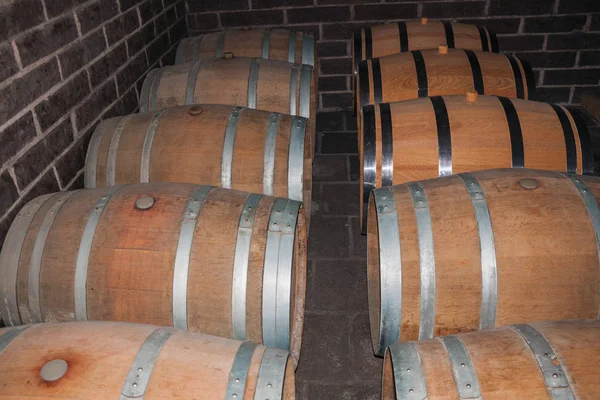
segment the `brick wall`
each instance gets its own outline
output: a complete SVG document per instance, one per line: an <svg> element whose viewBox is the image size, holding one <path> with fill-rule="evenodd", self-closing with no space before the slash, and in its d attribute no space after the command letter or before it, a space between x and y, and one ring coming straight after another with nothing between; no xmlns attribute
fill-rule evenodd
<svg viewBox="0 0 600 400"><path fill-rule="evenodd" d="M173 63L177 43L186 33L184 0L2 0L0 4L0 245L17 212L26 202L39 195L83 186L82 172L87 144L99 120L136 111L142 76L152 67Z"/></svg>
<svg viewBox="0 0 600 400"><path fill-rule="evenodd" d="M539 90L539 100L576 104L582 92L599 85L600 71L600 0L457 0L451 1L333 0L186 0L188 10L187 23L191 34L231 27L247 26L283 26L293 29L314 31L319 39L320 76L319 83L321 109L333 109L351 106L350 78L351 68L350 37L355 29L385 22L425 17L486 25L497 33L501 50L527 58L535 69Z"/></svg>

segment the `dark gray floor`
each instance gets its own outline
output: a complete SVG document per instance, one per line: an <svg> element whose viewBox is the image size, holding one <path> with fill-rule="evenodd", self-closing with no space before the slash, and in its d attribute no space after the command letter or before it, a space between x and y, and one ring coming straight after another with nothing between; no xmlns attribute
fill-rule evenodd
<svg viewBox="0 0 600 400"><path fill-rule="evenodd" d="M381 359L374 357L371 348L367 304L366 269L366 237L359 234L358 222L359 204L358 161L356 139L356 122L351 112L319 113L317 120L318 140L313 173L313 210L308 249L309 255L307 298L302 352L296 377L297 399L326 400L379 400L381 365Z"/></svg>

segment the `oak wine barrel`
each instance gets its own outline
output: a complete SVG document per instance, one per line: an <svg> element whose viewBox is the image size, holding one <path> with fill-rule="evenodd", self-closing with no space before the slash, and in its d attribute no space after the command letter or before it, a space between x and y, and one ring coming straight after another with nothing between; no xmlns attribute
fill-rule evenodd
<svg viewBox="0 0 600 400"><path fill-rule="evenodd" d="M600 398L600 381L597 370L600 360L600 320L572 320L520 324L475 332L458 334L419 342L410 342L392 345L385 352L382 386L382 400L421 399L437 400L456 399L596 399Z"/></svg>
<svg viewBox="0 0 600 400"><path fill-rule="evenodd" d="M306 230L302 202L210 186L176 183L148 183L56 193L39 197L28 203L19 213L10 228L0 255L0 311L5 324L14 325L43 322L98 320L123 321L167 326L242 340L249 340L290 351L297 361L301 343L306 279Z"/></svg>
<svg viewBox="0 0 600 400"><path fill-rule="evenodd" d="M355 31L352 46L352 53L354 64L354 77L356 78L359 62L364 60L417 50L436 49L441 45L453 48L499 53L497 37L494 32L482 26L443 21L431 21L427 18L423 18L419 21L400 21L396 23L390 23L368 27Z"/></svg>
<svg viewBox="0 0 600 400"><path fill-rule="evenodd" d="M419 50L360 61L358 68L356 101L359 119L362 107L369 104L400 101L423 97L444 95L461 94L471 91L481 94L526 99L535 99L535 81L531 66L525 61L514 56L485 52L477 52L470 50L449 49L443 45L437 50Z"/></svg>
<svg viewBox="0 0 600 400"><path fill-rule="evenodd" d="M363 121L361 129L361 209L363 229L370 192L374 188L465 172L497 168L528 168L563 171L579 174L593 174L594 160L587 124L578 110L546 103L492 96L479 96L473 91L466 95L439 96L365 106L363 110Z"/></svg>
<svg viewBox="0 0 600 400"><path fill-rule="evenodd" d="M299 64L306 64L317 67L317 54L315 50L315 41L314 34L310 32L298 32L284 29L256 28L247 27L240 29L228 29L224 31L208 33L197 36L182 39L177 49L175 63L178 64L196 61L203 58L222 58L224 54L229 52L239 57L252 57L282 61Z"/></svg>
<svg viewBox="0 0 600 400"><path fill-rule="evenodd" d="M540 170L522 169L498 169L455 175L378 189L372 192L369 207L367 243L368 295L372 342L375 353L382 356L386 346L402 341L417 340L517 323L549 320L598 318L600 305L600 277L599 258L600 212L597 201L600 196L600 178Z"/></svg>
<svg viewBox="0 0 600 400"><path fill-rule="evenodd" d="M90 142L85 169L85 187L92 188L126 183L177 182L207 184L257 193L285 197L304 202L307 218L310 214L312 174L312 162L309 140L305 140L307 119L300 117L224 105L195 105L177 107L105 120L97 127Z"/></svg>
<svg viewBox="0 0 600 400"><path fill-rule="evenodd" d="M3 388L0 398L75 399L99 400L132 398L150 400L183 398L190 399L275 399L294 400L295 382L293 364L288 352L255 344L168 328L133 323L90 321L84 322L52 323L0 329L0 384Z"/></svg>

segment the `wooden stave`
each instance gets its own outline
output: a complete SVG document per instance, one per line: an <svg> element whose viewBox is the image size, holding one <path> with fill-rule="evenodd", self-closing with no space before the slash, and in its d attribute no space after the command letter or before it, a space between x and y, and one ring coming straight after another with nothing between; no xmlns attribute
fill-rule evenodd
<svg viewBox="0 0 600 400"><path fill-rule="evenodd" d="M477 332L461 333L455 336L467 352L467 363L461 363L451 356L444 337L418 342L410 342L394 345L386 350L382 383L382 400L391 400L407 398L407 390L421 394L430 399L459 398L461 390L456 382L466 385L465 376L470 375L471 379L468 389L475 387L482 398L564 398L595 398L600 394L600 388L590 366L600 363L600 350L598 346L600 335L600 322L596 320L561 320L506 326Z"/></svg>
<svg viewBox="0 0 600 400"><path fill-rule="evenodd" d="M575 108L520 99L501 98L497 96L479 96L475 93L468 93L463 103L465 107L480 106L481 102L491 110L497 109L502 115L495 119L505 118L506 124L505 134L520 144L520 162L526 159L527 168L556 170L585 175L593 175L594 164L589 131L580 111ZM463 127L454 131L465 132L469 130L467 123L457 116L456 109L460 107L463 96L458 95L436 96L443 106L439 110L431 97L391 103L382 103L365 106L359 130L361 226L365 234L366 210L370 193L374 188L431 178L444 175L425 172L411 174L395 167L393 146L383 146L383 125L387 125L386 130L389 144L400 138L405 129L396 135L392 117L402 117L401 109L415 109L414 114L428 115L424 122L431 120L437 123L442 113L451 125ZM554 131L561 132L565 143L557 142L557 148L564 144L567 164L563 165L544 166L545 160L527 159L528 151L532 154L537 148L529 144L523 149L523 144L535 131L524 130L522 124L518 125L516 131L511 125L512 121L520 122L519 116L531 119L533 107L541 119L547 117L555 118ZM442 146L442 133L438 125L438 153L439 171L442 171L442 161L439 155L442 147L450 149L443 153L450 158L450 173L461 172L468 172L472 169L459 168L452 172L452 146ZM491 162L471 170L502 168L507 167L520 168L524 166L514 164L498 165ZM422 128L425 133L428 127L412 126L407 122L399 124L400 128L410 126L410 133ZM478 122L486 122L492 120L483 114L470 114L476 116ZM384 164L393 166L390 172L384 177ZM569 136L573 136L575 143L570 146L565 145ZM454 115L448 111L444 103L451 105L455 111ZM572 170L569 161L575 157L576 169ZM450 138L453 130L449 126L445 133ZM513 109L508 109L499 100L512 105ZM398 174L406 174L406 179L398 178ZM387 113L385 119L382 111L385 107ZM494 131L485 129L484 135ZM470 95L475 95L475 100L468 99ZM389 161L383 162L384 155ZM531 130L531 123L527 123ZM546 148L545 144L539 148Z"/></svg>
<svg viewBox="0 0 600 400"><path fill-rule="evenodd" d="M241 397L253 399L275 394L289 400L294 398L295 385L292 359L286 351L219 337L142 324L94 321L81 322L51 323L0 329L0 337L3 347L0 351L0 362L4 363L4 395L19 397L23 395L23 386L26 381L28 395L37 397L102 399L107 398L130 398L134 391L146 399L169 398L183 395L190 398L199 393L212 393L223 398L237 392ZM44 373L43 369L50 360L66 362L66 370L63 376ZM155 360L143 359L143 352L147 356L155 355ZM241 383L236 381L232 374L240 378ZM267 379L273 384L267 388ZM239 357L244 351L247 357Z"/></svg>
<svg viewBox="0 0 600 400"><path fill-rule="evenodd" d="M368 246L368 293L373 350L378 355L382 355L386 346L395 343L481 329L485 321L491 321L488 327L539 320L598 318L600 303L600 289L592 286L598 281L598 247L595 239L600 233L600 212L594 198L600 198L600 181L593 177L530 169L498 169L451 176L379 189L372 192L369 205ZM546 192L529 194L533 200L537 197L546 209L556 208L560 199L572 202L572 208L562 212L560 223L540 225L539 213L520 209L533 206L501 192L526 190L516 180L535 179L542 190L551 185L563 192L549 196ZM527 262L527 275L522 279L537 279L544 282L544 287L533 286L531 281L514 282L514 271L499 266L510 264L513 252L519 255L519 245L537 239L537 248L544 248L544 254L555 254L547 262L546 268L552 268L553 274L529 259L537 260L534 249L522 256ZM473 176L485 200L492 243L487 235L485 245L481 245L485 232L477 228L482 222L474 200L461 188L467 185L460 176ZM433 230L430 242L422 242L421 232L427 229L416 217L415 198L407 188L419 183L425 192L425 205ZM562 262L555 250L574 242L569 233L579 232L577 245L567 245L583 254L569 262L573 271L579 271L580 277L566 275L551 264ZM507 237L507 225L513 220L502 216L503 201L511 206L511 211L519 210L520 226L527 227L528 240L518 241L518 231ZM434 335L423 335L423 321L427 319L419 312L425 298L433 302ZM572 284L578 287L577 291L563 290L560 296L544 291L550 286L556 287L555 276L561 276L559 281L564 287ZM397 219L396 234L386 224L385 233L378 236L377 228L383 216ZM530 299L523 305L506 305L518 296L520 286L527 289ZM382 312L388 319L403 321L402 327L391 323L391 330L381 334ZM434 286L418 288L419 274L427 277L432 269ZM465 199L455 202L442 198L442 192L446 197L455 187ZM394 257L400 268L380 266L380 257ZM460 289L436 277L441 273L448 278L449 271L456 271L452 281L462 285ZM469 219L461 219L460 225L444 214L445 209L459 215L470 215ZM433 263L418 265L428 248L435 257ZM494 280L483 282L483 278L469 279L469 276L489 276L489 271L494 271ZM462 256L452 258L450 246L464 249ZM395 289L382 294L380 284L383 280ZM454 236L443 235L436 227L443 229L455 229ZM380 200L386 195L390 195L392 203L385 203ZM493 305L493 314L488 307L484 319L484 298L486 306ZM500 182L496 194L491 182ZM594 240L581 241L583 233ZM439 209L430 205L432 195ZM375 211L375 196L379 196L376 206L383 214ZM395 300L391 302L381 300L385 296ZM448 304L454 304L455 316ZM557 302L552 310L548 304ZM455 268L460 261L461 269Z"/></svg>
<svg viewBox="0 0 600 400"><path fill-rule="evenodd" d="M274 273L282 275L289 264L292 276L289 285L277 278L269 285L277 285L278 290L285 295L286 290L292 291L288 300L272 299L278 304L287 301L291 302L289 321L287 327L291 343L283 341L279 335L275 338L268 339L273 347L279 346L290 350L295 364L298 360L301 345L304 311L304 304L306 280L306 228L304 222L304 210L301 203L286 199L280 199L233 190L187 184L177 184L159 183L157 184L135 184L96 189L88 189L71 192L73 195L58 208L54 207L61 194L51 195L40 197L41 201L34 199L24 207L24 211L32 204L38 208L37 212L33 212L33 222L28 226L35 226L35 230L29 229L19 248L5 246L0 254L3 258L5 254L17 254L21 255L11 264L4 264L0 266L0 273L10 276L15 275L14 285L16 289L15 293L3 291L5 302L1 309L3 320L12 325L35 322L56 322L88 319L86 312L90 312L90 319L107 320L105 319L147 323L153 323L157 325L170 326L177 325L174 302L169 315L148 315L138 312L140 308L134 309L128 308L123 302L119 307L118 300L112 302L105 300L117 296L109 294L112 289L103 281L102 272L105 266L100 262L103 250L98 245L92 246L96 240L102 240L102 244L106 244L106 233L102 228L108 226L107 218L115 218L111 214L118 214L121 207L127 202L144 194L155 194L156 204L166 204L172 202L180 196L185 197L185 202L170 206L183 210L194 192L203 188L210 190L206 200L201 205L197 221L208 220L210 216L206 210L223 208L223 197L239 201L244 197L248 202L251 196L259 196L260 200L255 215L250 232L250 243L248 248L249 258L246 262L247 286L246 296L244 301L245 313L237 314L245 323L247 331L239 339L250 339L257 342L262 342L266 337L267 331L265 323L281 327L277 329L280 335L285 331L285 326L275 322L273 318L267 320L260 309L262 303L266 303L263 299L263 275L268 256L277 258L275 262L280 262L283 267L282 271L277 272L277 265ZM206 253L208 246L207 241L211 238L201 239L202 226L198 222L191 240L193 245L190 251L187 291L183 296L188 305L186 314L196 314L186 319L187 329L227 337L235 336L233 329L233 297L237 292L232 290L230 295L220 295L230 301L231 307L227 308L227 304L215 306L232 311L224 311L224 315L212 313L201 319L194 309L212 307L203 303L202 296L210 297L210 293L204 294L204 292L197 293L198 289L193 287L199 277L197 272L192 275L193 271L202 268L198 260L200 256L199 251ZM75 276L75 284L69 284L70 294L60 301L64 304L55 306L48 299L64 297L63 293L55 287L58 292L49 297L45 293L49 293L48 288L57 285L53 279L54 275L65 275L65 271L55 271L51 272L43 266L52 260L56 260L64 250L55 244L63 242L66 249L77 247L76 254L79 260L80 255L84 253L83 225L90 224L93 218L93 212L89 213L89 209L93 209L94 205L100 214L99 219L92 231L92 236L88 238L86 243L91 247L89 258L89 264L86 269L86 279L82 281L84 286L79 286L79 293L84 288L84 316L78 314L76 277L77 271L74 264L72 267L73 275L66 274L68 280ZM24 253L23 249L31 248L31 243L38 241L40 223L34 222L47 219L50 209L57 213L48 229L50 231L48 239L44 238L42 249L43 258L41 262L39 284L36 291L28 283L31 276L29 254ZM290 212L289 222L296 221L292 234L286 233L291 227L286 230L281 222L279 229L284 228L284 233L280 234L277 228L273 231L272 227L267 230L269 224L273 223L278 202L281 206L284 203L290 206L282 209ZM34 320L35 316L22 314L23 307L30 307L27 295L38 291L39 307L43 315L42 320ZM231 232L230 236L238 235L234 241L236 246L226 251L228 257L232 258L231 264L238 261L233 259L235 251L243 251L243 242L239 242L241 227L241 214L237 214L236 220L228 223L237 226L236 232ZM78 203L83 203L79 212L82 217L75 217L75 225L80 224L72 239L76 246L69 243L69 236L58 230L65 226L73 226L72 217L67 211L74 211ZM172 260L168 267L162 266L173 271L173 266L177 267L177 259L175 255L175 249L179 255L180 245L176 237L166 237L160 241L174 243L176 248L170 249L171 256L166 257ZM276 247L269 250L265 248L267 240L276 240L279 236L293 238L291 244L288 238L286 244L281 243L281 252ZM117 255L120 250L116 249L112 250L113 257L110 262L117 263L122 256ZM234 214L243 210L232 202L230 208ZM183 234L183 222L177 222L177 235ZM16 227L21 219L29 218L25 215L19 214L13 223ZM178 280L173 274L173 287L168 282L167 287L172 290ZM154 307L141 307L141 309L159 310L162 306L153 305ZM137 233L147 228L153 229L152 223L147 223ZM8 303L14 303L18 305L16 314ZM162 293L169 298L182 296L172 296L174 292ZM132 205L131 210L137 213L144 212ZM285 251L292 258L286 265ZM138 286L138 292L142 294L140 300L144 301L142 288ZM136 276L140 275L142 266L138 265ZM213 282L223 282L223 278L213 278ZM157 265L166 264L161 262L164 256L156 261ZM155 214L148 218L152 221L157 219L157 215ZM106 206L97 206L104 198ZM258 318L253 319L251 313L258 313ZM11 284L7 282L4 286L10 288ZM154 225L158 224L162 228L161 222L157 221ZM17 235L18 231L8 235ZM143 254L143 247L138 254ZM157 254L164 250L157 249ZM175 193L169 198L167 194ZM105 292L99 293L98 288ZM296 206L297 214L293 211ZM17 269L16 273L9 272ZM154 295L152 299L160 297ZM115 200L120 195L121 199ZM151 247L152 243L146 245ZM26 305L20 303L25 301ZM271 231L276 232L271 235ZM229 273L225 271L225 276ZM215 318L217 322L215 327ZM153 237L152 233L148 234ZM29 247L25 247L29 243Z"/></svg>

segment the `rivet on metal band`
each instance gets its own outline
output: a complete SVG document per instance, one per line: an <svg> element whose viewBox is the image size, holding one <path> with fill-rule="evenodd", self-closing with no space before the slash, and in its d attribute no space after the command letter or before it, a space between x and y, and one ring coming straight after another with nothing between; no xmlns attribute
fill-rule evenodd
<svg viewBox="0 0 600 400"><path fill-rule="evenodd" d="M257 89L259 76L259 72L261 59L256 58L252 60L251 68L249 74L247 92L247 107L249 108L256 109L257 105Z"/></svg>
<svg viewBox="0 0 600 400"><path fill-rule="evenodd" d="M106 127L107 124L100 124L96 129L89 143L86 157L84 173L84 184L85 188L96 188L96 183L97 167L99 152L99 148L103 138L107 134L108 130Z"/></svg>
<svg viewBox="0 0 600 400"><path fill-rule="evenodd" d="M261 57L265 59L269 59L270 40L271 30L269 29L265 29L263 36L262 43L262 48Z"/></svg>
<svg viewBox="0 0 600 400"><path fill-rule="evenodd" d="M246 387L246 383L253 354L257 346L255 343L245 341L241 344L236 353L230 373L228 383L225 399L243 400Z"/></svg>
<svg viewBox="0 0 600 400"><path fill-rule="evenodd" d="M11 329L7 331L7 332L0 336L0 355L4 351L13 340L30 327L29 325L25 326L19 326Z"/></svg>
<svg viewBox="0 0 600 400"><path fill-rule="evenodd" d="M0 307L3 323L13 326L22 324L18 307L16 290L17 282L19 260L25 237L29 229L30 224L38 211L43 204L57 194L48 194L39 197L26 204L20 211L11 225L7 234L2 248L0 254L0 298L5 300L0 302Z"/></svg>
<svg viewBox="0 0 600 400"><path fill-rule="evenodd" d="M56 199L54 203L48 211L42 223L39 228L31 255L29 270L28 285L28 295L29 307L31 314L31 323L39 323L43 322L42 317L39 293L40 274L43 254L48 235L56 216L64 204L77 192L77 191L63 192L56 195Z"/></svg>
<svg viewBox="0 0 600 400"><path fill-rule="evenodd" d="M185 104L195 104L195 88L197 79L201 66L202 60L198 60L192 64L188 77L186 89L185 100Z"/></svg>
<svg viewBox="0 0 600 400"><path fill-rule="evenodd" d="M82 235L76 261L76 267L74 281L74 295L75 317L77 321L87 320L87 295L86 290L88 266L89 257L91 250L97 226L100 218L106 206L109 202L111 198L122 186L121 185L108 187L102 196L97 201L94 207L90 213Z"/></svg>
<svg viewBox="0 0 600 400"><path fill-rule="evenodd" d="M180 64L185 62L185 59L187 55L188 43L190 42L190 38L183 38L180 43L178 47L177 46L175 64Z"/></svg>
<svg viewBox="0 0 600 400"><path fill-rule="evenodd" d="M306 118L311 118L311 112L310 108L311 104L310 100L311 96L311 81L313 68L309 65L302 65L301 69L300 86L300 102L299 115Z"/></svg>
<svg viewBox="0 0 600 400"><path fill-rule="evenodd" d="M496 259L495 242L491 218L482 188L475 177L469 173L458 174L462 179L471 198L475 213L478 229L481 255L482 281L482 300L480 318L480 329L490 328L495 327L497 303L497 268Z"/></svg>
<svg viewBox="0 0 600 400"><path fill-rule="evenodd" d="M221 187L226 188L231 188L232 176L232 170L233 156L236 132L239 117L244 108L235 106L232 110L227 122L223 146L222 154L221 177Z"/></svg>
<svg viewBox="0 0 600 400"><path fill-rule="evenodd" d="M184 212L181 225L177 247L175 260L173 282L173 308L172 310L174 327L180 329L187 329L187 290L189 266L191 252L194 233L200 210L203 205L205 200L209 193L214 187L212 186L200 186L194 193L190 199Z"/></svg>
<svg viewBox="0 0 600 400"><path fill-rule="evenodd" d="M288 62L290 63L294 63L295 61L296 38L296 33L295 31L291 31L289 32L288 41Z"/></svg>
<svg viewBox="0 0 600 400"><path fill-rule="evenodd" d="M150 179L150 158L152 147L153 140L161 118L164 113L167 109L164 109L157 112L153 117L147 129L144 141L143 146L141 157L140 168L140 183L148 183Z"/></svg>
<svg viewBox="0 0 600 400"><path fill-rule="evenodd" d="M111 186L115 185L116 161L118 148L121 136L125 126L131 115L129 115L122 118L119 122L115 130L111 139L107 156L106 173L106 185Z"/></svg>
<svg viewBox="0 0 600 400"><path fill-rule="evenodd" d="M159 68L156 72L153 81L151 89L149 104L149 109L146 111L152 111L158 109L158 91L162 74L166 70L163 68Z"/></svg>
<svg viewBox="0 0 600 400"><path fill-rule="evenodd" d="M268 226L267 237L264 260L263 273L263 293L262 316L263 345L271 347L277 347L277 300L278 276L281 242L281 235L285 212L289 200L285 199L277 198L272 206Z"/></svg>
<svg viewBox="0 0 600 400"><path fill-rule="evenodd" d="M453 375L458 392L461 399L479 399L481 395L479 384L476 372L473 367L470 357L464 344L458 336L451 335L439 338L444 344L448 352L452 368Z"/></svg>
<svg viewBox="0 0 600 400"><path fill-rule="evenodd" d="M421 183L416 182L407 184L412 196L418 231L421 287L420 298L420 316L419 339L420 340L433 338L433 333L435 318L436 291L434 246L431 220L427 197L424 189Z"/></svg>
<svg viewBox="0 0 600 400"><path fill-rule="evenodd" d="M256 386L254 399L281 400L283 392L283 386L287 361L289 354L285 351L279 349L267 348L264 353L262 359Z"/></svg>
<svg viewBox="0 0 600 400"><path fill-rule="evenodd" d="M158 328L149 335L140 348L131 366L121 391L120 400L125 400L133 398L139 399L143 399L149 382L151 377L152 371L162 349L167 341L176 331L169 328Z"/></svg>
<svg viewBox="0 0 600 400"><path fill-rule="evenodd" d="M248 267L252 234L256 210L263 195L257 194L250 194L246 200L239 220L237 238L235 247L233 271L232 286L232 326L233 338L237 340L246 340L246 301L247 285Z"/></svg>
<svg viewBox="0 0 600 400"><path fill-rule="evenodd" d="M150 89L153 86L154 78L158 69L154 69L149 71L144 80L140 96L140 112L147 112L149 108L150 101L149 97Z"/></svg>
<svg viewBox="0 0 600 400"><path fill-rule="evenodd" d="M525 340L535 357L548 389L553 400L567 400L576 399L570 387L560 362L554 350L544 337L535 329L531 326L526 324L516 324L512 326L521 336Z"/></svg>
<svg viewBox="0 0 600 400"><path fill-rule="evenodd" d="M264 156L263 179L263 193L267 195L273 195L273 185L275 162L275 150L277 134L281 115L278 113L271 113L268 123L265 141Z"/></svg>
<svg viewBox="0 0 600 400"><path fill-rule="evenodd" d="M297 95L298 77L297 79L299 65L295 64L291 65L290 82L290 110L289 115L298 115L297 104Z"/></svg>
<svg viewBox="0 0 600 400"><path fill-rule="evenodd" d="M576 175L565 173L561 173L570 180L579 192L588 213L595 234L599 263L600 261L600 209L594 195L583 181ZM597 317L600 318L600 312Z"/></svg>
<svg viewBox="0 0 600 400"><path fill-rule="evenodd" d="M310 65L314 68L315 67L314 62L315 40L314 35L309 32L302 34L302 64Z"/></svg>
<svg viewBox="0 0 600 400"><path fill-rule="evenodd" d="M400 236L396 206L394 195L390 187L373 190L377 215L380 268L380 288L381 296L380 313L381 317L380 326L380 338L376 355L383 355L386 347L399 341L400 334L402 305L401 298L402 289Z"/></svg>
<svg viewBox="0 0 600 400"><path fill-rule="evenodd" d="M396 395L396 399L417 400L422 400L428 397L425 379L419 354L415 342L406 342L392 345L388 348L392 362Z"/></svg>
<svg viewBox="0 0 600 400"><path fill-rule="evenodd" d="M300 117L293 117L290 139L288 157L288 198L295 200L302 201L303 199L303 183L304 161L304 148L306 133L307 119Z"/></svg>
<svg viewBox="0 0 600 400"><path fill-rule="evenodd" d="M217 40L217 44L215 54L215 58L222 58L223 56L224 42L224 37L226 33L226 31L221 31Z"/></svg>

